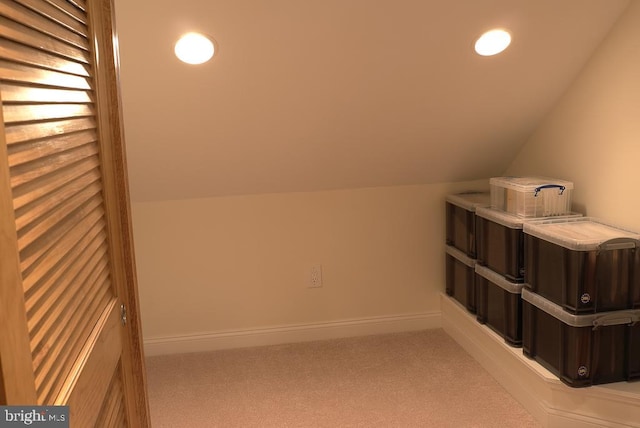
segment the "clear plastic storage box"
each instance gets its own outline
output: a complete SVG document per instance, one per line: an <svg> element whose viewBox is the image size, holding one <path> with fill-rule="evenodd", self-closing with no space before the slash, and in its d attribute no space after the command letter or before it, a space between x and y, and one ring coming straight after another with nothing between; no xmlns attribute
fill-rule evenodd
<svg viewBox="0 0 640 428"><path fill-rule="evenodd" d="M501 274L510 281L519 282L524 282L525 264L523 227L527 223L538 219L529 219L513 215L503 211L491 208L477 208L476 213L477 257L478 264L487 266L494 271ZM569 218L579 218L583 216L578 213L571 213L566 215L556 217L552 219Z"/></svg>
<svg viewBox="0 0 640 428"><path fill-rule="evenodd" d="M487 267L514 282L524 282L524 242L523 227L524 219L497 209L489 208L478 208L476 212L477 220L476 228L477 234L477 259L479 264Z"/></svg>
<svg viewBox="0 0 640 428"><path fill-rule="evenodd" d="M446 294L452 297L465 307L469 312L476 313L475 276L475 268L476 260L470 258L464 253L453 246L447 245L446 248Z"/></svg>
<svg viewBox="0 0 640 428"><path fill-rule="evenodd" d="M573 313L590 313L625 309L640 308L640 234L611 225L594 218L584 217L580 218L548 219L524 222L526 268L525 281L530 289Z"/></svg>
<svg viewBox="0 0 640 428"><path fill-rule="evenodd" d="M626 310L583 315L570 314L557 305L525 288L521 294L523 305L523 354L535 360L560 378L563 382L572 387L579 387L640 379L640 310Z"/></svg>
<svg viewBox="0 0 640 428"><path fill-rule="evenodd" d="M571 197L574 183L551 178L533 177L495 177L490 179L491 208L501 210L522 217L543 217L565 215L571 212Z"/></svg>
<svg viewBox="0 0 640 428"><path fill-rule="evenodd" d="M506 343L514 347L522 346L522 306L521 293L524 285L509 281L500 275L483 266L476 265L475 269L476 275L476 311L478 323L485 324L505 339Z"/></svg>
<svg viewBox="0 0 640 428"><path fill-rule="evenodd" d="M476 258L476 245L475 214L476 208L490 206L490 192L467 192L465 193L454 194L446 196L446 244L451 245L462 251L468 256L472 258Z"/></svg>

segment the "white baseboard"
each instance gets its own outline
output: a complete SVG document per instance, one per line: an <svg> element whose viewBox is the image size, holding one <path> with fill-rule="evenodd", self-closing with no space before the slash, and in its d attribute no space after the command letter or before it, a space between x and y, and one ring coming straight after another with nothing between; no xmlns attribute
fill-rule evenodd
<svg viewBox="0 0 640 428"><path fill-rule="evenodd" d="M374 317L326 322L277 326L252 329L223 331L165 337L148 338L144 340L145 355L149 356L182 353L201 352L224 349L280 344L347 337L360 336L437 328L441 328L441 317L439 311L421 313Z"/></svg>
<svg viewBox="0 0 640 428"><path fill-rule="evenodd" d="M546 428L586 428L591 427L640 428L640 382L623 382L580 388L572 388L560 382L558 378L538 364L523 355L521 348L514 348L506 344L502 338L487 327L477 322L474 315L469 313L463 306L445 294L441 294L442 328L470 354L515 398Z"/></svg>

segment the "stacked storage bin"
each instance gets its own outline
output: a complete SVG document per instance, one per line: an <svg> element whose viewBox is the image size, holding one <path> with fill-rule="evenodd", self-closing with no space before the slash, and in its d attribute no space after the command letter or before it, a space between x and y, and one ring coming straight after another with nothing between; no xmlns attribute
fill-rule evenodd
<svg viewBox="0 0 640 428"><path fill-rule="evenodd" d="M491 207L476 209L477 256L476 273L476 309L477 319L480 323L485 324L505 339L506 343L512 346L522 346L523 335L522 324L522 301L521 294L524 286L525 274L524 237L523 225L532 219L570 217L581 217L571 213L571 196L573 184L562 180L528 177L497 177L491 179Z"/></svg>
<svg viewBox="0 0 640 428"><path fill-rule="evenodd" d="M490 194L486 192L469 192L446 196L446 293L464 306L469 312L476 313L475 283L476 245L476 209L489 206L490 202Z"/></svg>
<svg viewBox="0 0 640 428"><path fill-rule="evenodd" d="M535 221L524 224L525 256L525 289L522 294L523 302L523 351L525 355L536 360L570 386L577 387L636 379L640 377L640 234L622 229L592 218L573 218Z"/></svg>

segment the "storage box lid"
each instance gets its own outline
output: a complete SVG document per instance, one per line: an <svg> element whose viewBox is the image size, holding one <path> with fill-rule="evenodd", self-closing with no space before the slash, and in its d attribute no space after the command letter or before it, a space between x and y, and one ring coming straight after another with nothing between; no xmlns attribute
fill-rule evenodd
<svg viewBox="0 0 640 428"><path fill-rule="evenodd" d="M544 177L494 177L490 179L490 185L502 187L515 190L521 192L535 192L539 188L545 186L561 186L565 188L563 190L573 190L573 183L568 181Z"/></svg>
<svg viewBox="0 0 640 428"><path fill-rule="evenodd" d="M506 291L512 294L521 294L524 284L520 283L516 283L509 281L501 275L497 273L486 267L476 264L475 268L475 272L479 275L486 279L495 284Z"/></svg>
<svg viewBox="0 0 640 428"><path fill-rule="evenodd" d="M525 287L521 294L522 299L566 324L573 327L591 327L595 328L614 325L631 324L640 321L640 309L634 310L627 310L604 312L592 314L576 315L570 313L566 311L560 306L537 294L532 292Z"/></svg>
<svg viewBox="0 0 640 428"><path fill-rule="evenodd" d="M570 213L568 214L550 217L545 217L525 218L494 208L483 208L476 208L476 215L512 229L523 229L524 224L531 222L537 222L543 219L560 219L558 220L576 218L582 218L582 214L578 213Z"/></svg>
<svg viewBox="0 0 640 428"><path fill-rule="evenodd" d="M464 253L451 245L446 245L446 253L450 255L470 268L474 268L476 264L476 260L469 257Z"/></svg>
<svg viewBox="0 0 640 428"><path fill-rule="evenodd" d="M490 192L465 192L463 193L453 194L446 196L446 201L462 208L466 210L474 213L477 207L490 207Z"/></svg>
<svg viewBox="0 0 640 428"><path fill-rule="evenodd" d="M524 226L524 232L528 234L571 250L579 251L606 250L632 248L639 246L640 234L623 229L603 222L597 219L588 217L581 217L577 218L559 218L529 221Z"/></svg>
<svg viewBox="0 0 640 428"><path fill-rule="evenodd" d="M480 207L476 209L476 215L512 229L523 229L524 218L508 213L504 211L492 208Z"/></svg>

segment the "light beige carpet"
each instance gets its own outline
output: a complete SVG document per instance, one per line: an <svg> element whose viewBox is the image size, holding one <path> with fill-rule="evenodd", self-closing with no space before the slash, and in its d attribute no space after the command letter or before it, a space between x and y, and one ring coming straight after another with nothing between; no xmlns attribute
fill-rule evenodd
<svg viewBox="0 0 640 428"><path fill-rule="evenodd" d="M149 394L153 427L488 427L540 427L533 417L492 378L481 366L441 329L425 331L199 353L152 357L147 359Z"/></svg>

